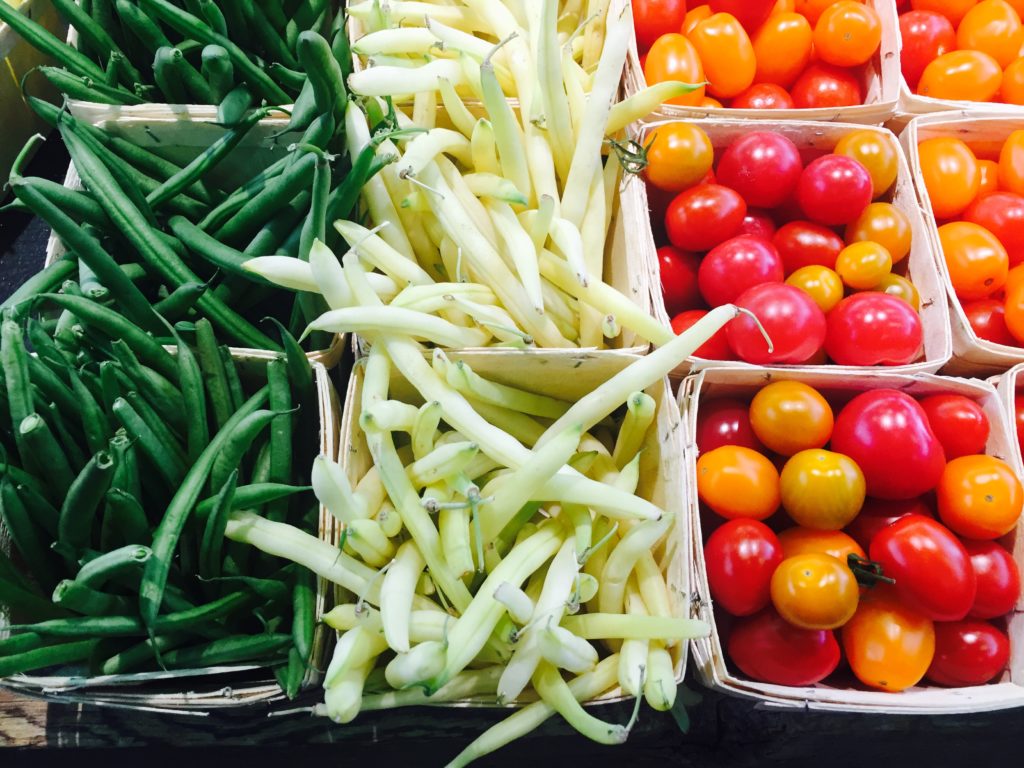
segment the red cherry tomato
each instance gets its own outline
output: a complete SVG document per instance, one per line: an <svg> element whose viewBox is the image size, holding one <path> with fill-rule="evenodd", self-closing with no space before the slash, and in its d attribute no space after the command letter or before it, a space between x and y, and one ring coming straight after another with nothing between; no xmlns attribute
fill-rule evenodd
<svg viewBox="0 0 1024 768"><path fill-rule="evenodd" d="M820 157L808 164L801 175L797 189L797 201L808 218L820 224L831 226L847 224L857 219L872 200L872 183L870 175L861 163L854 159L843 155L830 154Z"/></svg>
<svg viewBox="0 0 1024 768"><path fill-rule="evenodd" d="M829 312L825 348L829 357L837 364L860 366L885 365L904 365L912 362L920 356L923 343L923 331L919 315L907 301L884 293L869 291L854 294L844 299Z"/></svg>
<svg viewBox="0 0 1024 768"><path fill-rule="evenodd" d="M776 231L775 223L769 214L759 210L749 209L741 225L738 234L754 236L770 242L773 238Z"/></svg>
<svg viewBox="0 0 1024 768"><path fill-rule="evenodd" d="M819 62L808 66L789 91L796 107L800 109L828 109L862 104L864 99L860 76L850 69L838 67Z"/></svg>
<svg viewBox="0 0 1024 768"><path fill-rule="evenodd" d="M995 192L976 199L963 214L963 219L982 226L994 235L1007 251L1010 268L1024 262L1024 196L1010 192Z"/></svg>
<svg viewBox="0 0 1024 768"><path fill-rule="evenodd" d="M1024 394L1017 394L1015 397L1015 427L1018 443L1024 449Z"/></svg>
<svg viewBox="0 0 1024 768"><path fill-rule="evenodd" d="M672 246L662 246L657 252L660 270L662 289L668 314L673 316L685 310L700 306L701 300L697 279L697 273L701 259L695 254L679 250Z"/></svg>
<svg viewBox="0 0 1024 768"><path fill-rule="evenodd" d="M898 520L912 514L935 518L934 513L926 501L921 497L899 500L884 500L867 497L857 517L844 529L866 552L870 547L870 543L879 532Z"/></svg>
<svg viewBox="0 0 1024 768"><path fill-rule="evenodd" d="M789 199L795 191L800 180L803 166L798 149L791 140L780 134L764 131L755 131L738 138L722 153L716 169L718 183L734 190L742 196L750 207L774 208Z"/></svg>
<svg viewBox="0 0 1024 768"><path fill-rule="evenodd" d="M899 16L899 23L902 45L900 57L903 76L911 90L915 89L923 71L931 61L939 56L956 49L957 45L955 28L946 17L936 11L912 11Z"/></svg>
<svg viewBox="0 0 1024 768"><path fill-rule="evenodd" d="M749 406L744 402L729 398L717 398L700 402L697 418L696 440L699 453L706 453L724 445L737 445L761 452L764 448L752 429L749 414Z"/></svg>
<svg viewBox="0 0 1024 768"><path fill-rule="evenodd" d="M1006 634L987 622L970 620L935 624L935 654L926 676L930 681L943 686L964 687L986 684L997 677L1008 665L1010 653L1010 643Z"/></svg>
<svg viewBox="0 0 1024 768"><path fill-rule="evenodd" d="M962 395L950 394L941 394L925 397L919 401L925 411L932 430L942 445L947 461L957 457L984 452L990 429L989 420L981 406L975 401Z"/></svg>
<svg viewBox="0 0 1024 768"><path fill-rule="evenodd" d="M734 190L718 184L702 184L681 192L670 204L666 216L666 228L669 239L677 248L694 251L706 251L735 235L746 216L747 206L743 198Z"/></svg>
<svg viewBox="0 0 1024 768"><path fill-rule="evenodd" d="M817 265L834 269L838 255L845 246L843 240L833 231L819 224L805 221L792 221L780 227L773 238L773 242L782 258L784 271L787 276L805 266Z"/></svg>
<svg viewBox="0 0 1024 768"><path fill-rule="evenodd" d="M756 109L761 110L794 109L795 105L793 99L787 91L779 85L768 83L760 83L753 85L746 90L734 97L729 106L734 109Z"/></svg>
<svg viewBox="0 0 1024 768"><path fill-rule="evenodd" d="M721 329L714 334L711 338L695 350L692 356L713 360L730 360L734 359L732 352L727 342L725 330ZM676 315L671 322L672 329L675 334L681 334L695 324L707 314L707 310L697 309L685 311Z"/></svg>
<svg viewBox="0 0 1024 768"><path fill-rule="evenodd" d="M836 418L830 450L846 455L855 461L865 475L867 495L883 499L909 499L923 494L935 488L941 478L946 462L942 447L932 431L925 412L918 402L904 393L890 389L879 389L861 393L844 406Z"/></svg>
<svg viewBox="0 0 1024 768"><path fill-rule="evenodd" d="M995 541L964 540L963 544L969 556L976 577L977 589L974 602L968 614L971 618L984 619L991 619L1003 616L1011 612L1015 606L1020 595L1020 576L1019 571L1011 553Z"/></svg>
<svg viewBox="0 0 1024 768"><path fill-rule="evenodd" d="M760 238L745 235L732 238L718 245L707 254L700 263L698 277L700 292L709 306L714 307L735 301L739 295L749 288L763 283L782 282L784 277L782 263L778 253L770 242Z"/></svg>
<svg viewBox="0 0 1024 768"><path fill-rule="evenodd" d="M815 302L805 293L799 289L783 283L765 283L748 289L736 299L735 304L751 311L758 319L771 339L774 349L770 352L761 331L750 317L743 315L731 321L726 327L729 345L739 359L752 364L795 364L807 361L821 348L825 334L825 316Z"/></svg>
<svg viewBox="0 0 1024 768"><path fill-rule="evenodd" d="M735 616L745 616L753 614L767 606L770 600L771 575L783 559L782 548L776 535L764 523L749 519L735 519L727 522L713 532L704 546L704 555L710 591L713 599L724 609Z"/></svg>
<svg viewBox="0 0 1024 768"><path fill-rule="evenodd" d="M786 622L773 608L766 608L762 612L736 623L728 637L727 646L729 657L742 673L755 680L786 686L811 686L827 677L837 668L840 658L839 644L831 630L808 630L798 628Z"/></svg>
<svg viewBox="0 0 1024 768"><path fill-rule="evenodd" d="M775 4L775 0L708 0L708 4L713 13L729 13L735 17L749 34L753 34L769 15Z"/></svg>
<svg viewBox="0 0 1024 768"><path fill-rule="evenodd" d="M1010 346L1018 346L1018 342L1008 329L1005 319L1005 306L1003 302L997 299L983 299L962 303L962 308L974 333L980 338L998 344L1002 344Z"/></svg>
<svg viewBox="0 0 1024 768"><path fill-rule="evenodd" d="M638 47L641 51L645 51L662 35L668 33L679 33L687 12L686 0L633 0L632 4L633 18Z"/></svg>
<svg viewBox="0 0 1024 768"><path fill-rule="evenodd" d="M977 582L970 558L962 543L946 528L934 519L922 516L910 515L885 528L874 537L869 548L870 559L882 565L884 574L895 579L895 589L903 604L935 621L958 621L965 617L974 603Z"/></svg>

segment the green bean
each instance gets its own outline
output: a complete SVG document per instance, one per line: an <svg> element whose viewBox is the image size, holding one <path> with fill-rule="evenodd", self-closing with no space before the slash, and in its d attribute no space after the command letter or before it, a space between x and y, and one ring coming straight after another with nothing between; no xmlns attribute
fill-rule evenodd
<svg viewBox="0 0 1024 768"><path fill-rule="evenodd" d="M328 203L327 220L334 221L340 218L348 218L353 210L365 183L375 176L390 160L378 157L372 145L367 145L360 152L345 178L332 192Z"/></svg>
<svg viewBox="0 0 1024 768"><path fill-rule="evenodd" d="M111 430L109 419L79 375L72 370L70 374L71 382L71 390L77 402L76 408L84 434L88 450L94 454L104 448L107 442L107 436Z"/></svg>
<svg viewBox="0 0 1024 768"><path fill-rule="evenodd" d="M231 398L232 406L232 410L239 408L244 401L244 392L235 362L232 356L230 349L224 345L220 345L218 348L223 364L228 386L228 391Z"/></svg>
<svg viewBox="0 0 1024 768"><path fill-rule="evenodd" d="M83 615L92 616L98 616L127 613L130 609L130 604L125 598L96 590L73 580L63 580L55 587L52 598L54 604Z"/></svg>
<svg viewBox="0 0 1024 768"><path fill-rule="evenodd" d="M31 382L38 386L46 399L68 412L75 412L78 406L75 396L69 387L37 356L26 355Z"/></svg>
<svg viewBox="0 0 1024 768"><path fill-rule="evenodd" d="M64 257L54 262L31 277L21 285L6 299L0 305L0 309L14 308L34 298L39 294L53 290L72 274L76 267L74 259Z"/></svg>
<svg viewBox="0 0 1024 768"><path fill-rule="evenodd" d="M82 77L58 67L41 66L36 68L58 92L70 98L110 105L137 105L145 103L143 99L128 91L123 89L106 85L104 76L97 81L90 78Z"/></svg>
<svg viewBox="0 0 1024 768"><path fill-rule="evenodd" d="M124 58L123 52L108 32L113 27L105 27L99 24L73 0L53 0L53 4L58 12L77 32L81 40L98 55L101 59L105 60L115 53ZM129 83L139 82L142 77L140 72L125 60L127 78Z"/></svg>
<svg viewBox="0 0 1024 768"><path fill-rule="evenodd" d="M235 491L237 487L238 472L236 468L229 474L227 479L214 498L212 510L206 520L199 555L199 574L201 579L212 579L220 576L221 555L227 518L231 508Z"/></svg>
<svg viewBox="0 0 1024 768"><path fill-rule="evenodd" d="M137 391L130 391L126 393L125 398L161 443L172 455L175 462L183 466L187 466L187 458L186 453L181 444L178 435L165 424L157 410L151 406Z"/></svg>
<svg viewBox="0 0 1024 768"><path fill-rule="evenodd" d="M215 45L207 45L202 52L202 74L206 78L215 101L220 103L235 86L233 65L227 52L223 47ZM212 0L206 0L204 8L208 7L220 15L220 10Z"/></svg>
<svg viewBox="0 0 1024 768"><path fill-rule="evenodd" d="M283 578L263 578L237 575L239 576L222 576L206 579L209 583L238 584L250 590L258 597L263 600L275 603L282 603L291 596L288 586Z"/></svg>
<svg viewBox="0 0 1024 768"><path fill-rule="evenodd" d="M304 190L274 214L272 218L264 224L244 249L243 254L244 259L276 253L279 248L296 226L300 226L307 215L311 200L311 192ZM252 273L241 270L249 278L257 277Z"/></svg>
<svg viewBox="0 0 1024 768"><path fill-rule="evenodd" d="M87 223L99 226L109 226L109 222L99 205L86 192L71 189L57 182L42 178L32 177L18 177L19 184L30 185L39 191L45 193L49 199L56 200L61 210L81 223ZM3 207L0 211L14 211L36 213L34 209L23 200L18 199Z"/></svg>
<svg viewBox="0 0 1024 768"><path fill-rule="evenodd" d="M0 677L4 677L85 660L91 655L100 641L92 639L48 646L0 658Z"/></svg>
<svg viewBox="0 0 1024 768"><path fill-rule="evenodd" d="M301 415L311 419L314 413L313 402L314 393L313 386L313 370L308 359L295 339L282 324L274 319L270 321L277 327L280 334L285 352L289 382Z"/></svg>
<svg viewBox="0 0 1024 768"><path fill-rule="evenodd" d="M140 545L151 538L151 528L144 511L136 497L118 487L113 487L106 493L101 539L109 548L115 539L133 545Z"/></svg>
<svg viewBox="0 0 1024 768"><path fill-rule="evenodd" d="M271 180L279 176L289 165L291 154L279 159L252 177L207 214L197 225L201 229L207 232L218 229L246 203L264 189ZM217 122L223 122L219 117Z"/></svg>
<svg viewBox="0 0 1024 768"><path fill-rule="evenodd" d="M124 375L115 361L105 360L99 363L99 376L101 384L102 403L107 412L111 412L114 401L119 397L123 396L124 390L122 386L121 379Z"/></svg>
<svg viewBox="0 0 1024 768"><path fill-rule="evenodd" d="M5 477L0 482L0 513L16 549L20 554L29 573L34 576L38 583L45 588L49 588L59 580L58 571L53 555L44 541L12 483Z"/></svg>
<svg viewBox="0 0 1024 768"><path fill-rule="evenodd" d="M14 615L19 616L22 620L35 621L48 620L65 617L69 615L67 611L52 604L48 597L43 597L35 591L34 587L30 590L8 579L0 578L0 603Z"/></svg>
<svg viewBox="0 0 1024 768"><path fill-rule="evenodd" d="M222 638L203 645L170 651L162 655L163 664L170 668L197 668L249 661L257 661L273 655L287 647L291 639L288 635L278 634L255 635L241 635Z"/></svg>
<svg viewBox="0 0 1024 768"><path fill-rule="evenodd" d="M17 431L22 446L26 447L25 466L34 470L36 475L47 479L46 487L49 492L47 496L53 500L62 499L67 494L75 478L75 474L66 455L52 433L48 424L40 415L33 413L25 417L18 426Z"/></svg>
<svg viewBox="0 0 1024 768"><path fill-rule="evenodd" d="M301 92L304 84L308 79L304 73L291 69L279 62L274 62L267 66L267 72L273 79L283 87L296 92Z"/></svg>
<svg viewBox="0 0 1024 768"><path fill-rule="evenodd" d="M330 163L326 155L322 153L317 155L317 159L314 173L312 199L308 214L303 227L300 239L299 258L305 261L309 261L309 253L315 239L325 243L327 239L327 208L331 190L332 178Z"/></svg>
<svg viewBox="0 0 1024 768"><path fill-rule="evenodd" d="M30 632L13 635L0 641L0 657L3 657L35 649L41 646L46 642L44 637L35 633Z"/></svg>
<svg viewBox="0 0 1024 768"><path fill-rule="evenodd" d="M267 54L268 58L281 63L292 69L296 69L299 65L281 34L273 25L268 18L259 2L253 2L248 6L253 32L257 41ZM298 90L297 86L294 90Z"/></svg>
<svg viewBox="0 0 1024 768"><path fill-rule="evenodd" d="M298 695L305 676L306 664L293 645L288 651L288 657L287 664L275 670L275 676L279 686L290 701Z"/></svg>
<svg viewBox="0 0 1024 768"><path fill-rule="evenodd" d="M290 47L295 48L298 42L299 34L302 30L314 29L317 20L328 6L327 0L301 0L288 21L286 27L286 39Z"/></svg>
<svg viewBox="0 0 1024 768"><path fill-rule="evenodd" d="M33 47L79 76L91 78L102 81L104 73L93 61L58 38L18 9L5 2L0 2L0 20L10 26L15 33Z"/></svg>
<svg viewBox="0 0 1024 768"><path fill-rule="evenodd" d="M141 364L128 345L116 339L111 345L113 355L135 388L161 415L161 419L165 419L177 428L185 425L184 400L179 390L171 381ZM177 365L173 377L177 378Z"/></svg>
<svg viewBox="0 0 1024 768"><path fill-rule="evenodd" d="M212 0L201 0L200 5L200 13L215 33L225 36L229 34L225 15L216 2ZM215 47L222 49L224 57L228 56L227 51L220 46ZM205 62L205 53L204 55L204 64ZM207 48L212 47L208 45ZM230 58L228 60L230 64Z"/></svg>
<svg viewBox="0 0 1024 768"><path fill-rule="evenodd" d="M99 280L95 272L91 269L87 263L79 259L78 268L78 281L84 294L97 301L103 301L100 297L109 296L109 290L105 288ZM89 234L95 236L97 229L87 224L82 226L82 229Z"/></svg>
<svg viewBox="0 0 1024 768"><path fill-rule="evenodd" d="M57 535L59 516L59 510L38 491L30 485L16 482L16 490L32 520L45 530L46 534L52 539L56 539Z"/></svg>
<svg viewBox="0 0 1024 768"><path fill-rule="evenodd" d="M117 675L135 672L144 667L151 661L155 662L158 654L181 646L193 639L193 636L187 633L170 633L147 639L105 660L102 664L100 670L103 675Z"/></svg>
<svg viewBox="0 0 1024 768"><path fill-rule="evenodd" d="M283 3L278 0L256 0L256 4L262 11L270 24L279 32L283 34L287 24L287 19Z"/></svg>
<svg viewBox="0 0 1024 768"><path fill-rule="evenodd" d="M219 352L218 343L211 325L203 318L196 323L197 356L206 390L217 429L221 430L229 420L233 411L230 391L223 361Z"/></svg>
<svg viewBox="0 0 1024 768"><path fill-rule="evenodd" d="M171 230L185 245L188 249L219 268L227 272L243 276L250 280L258 282L266 282L254 274L243 269L243 264L250 258L245 254L220 242L206 233L183 217L177 216L171 218L168 223Z"/></svg>
<svg viewBox="0 0 1024 768"><path fill-rule="evenodd" d="M295 579L292 596L293 619L292 624L292 638L294 647L304 664L308 664L311 658L315 628L316 576L310 571L304 568L300 568Z"/></svg>
<svg viewBox="0 0 1024 768"><path fill-rule="evenodd" d="M73 371L67 359L55 344L52 336L53 328L47 328L44 322L34 317L27 317L26 322L26 333L30 345L33 350L46 365L65 382L70 382L70 376Z"/></svg>
<svg viewBox="0 0 1024 768"><path fill-rule="evenodd" d="M293 406L286 362L283 357L277 357L267 363L267 376L269 392L269 408L278 413L271 422L270 437L270 469L269 482L285 484L292 476L293 435L291 410ZM283 523L287 517L289 503L285 497L270 504L267 513L268 519Z"/></svg>
<svg viewBox="0 0 1024 768"><path fill-rule="evenodd" d="M114 473L115 461L114 457L106 451L101 451L93 456L73 482L61 507L58 525L58 541L74 551L79 552L89 546L94 522L100 502L104 497L110 485Z"/></svg>
<svg viewBox="0 0 1024 768"><path fill-rule="evenodd" d="M16 427L28 416L35 412L32 400L28 355L24 347L21 327L14 321L4 319L0 325L0 367L2 367L9 404L12 424Z"/></svg>
<svg viewBox="0 0 1024 768"><path fill-rule="evenodd" d="M281 174L268 183L265 188L252 198L221 227L213 234L217 239L226 242L237 241L251 234L260 226L282 205L282 201L289 200L298 194L310 184L315 166L315 157L307 153Z"/></svg>
<svg viewBox="0 0 1024 768"><path fill-rule="evenodd" d="M239 84L232 89L219 101L217 113L217 124L229 127L237 124L243 119L245 114L253 104L253 96L247 85Z"/></svg>
<svg viewBox="0 0 1024 768"><path fill-rule="evenodd" d="M166 320L173 323L187 315L195 306L201 296L207 291L208 287L207 283L187 282L178 286L165 298L153 305L154 310Z"/></svg>
<svg viewBox="0 0 1024 768"><path fill-rule="evenodd" d="M186 438L188 462L195 463L209 442L209 435L206 402L202 371L194 353L189 346L179 339L178 346L179 379L185 409L186 423Z"/></svg>
<svg viewBox="0 0 1024 768"><path fill-rule="evenodd" d="M309 126L318 115L313 87L311 82L307 77L292 107L289 123L282 133L304 130Z"/></svg>
<svg viewBox="0 0 1024 768"><path fill-rule="evenodd" d="M128 63L125 57L121 54L115 52L111 52L108 57L105 69L105 75L104 84L109 87L116 87L122 79L128 80L128 77L124 65Z"/></svg>
<svg viewBox="0 0 1024 768"><path fill-rule="evenodd" d="M180 58L181 52L172 47L162 46L156 50L153 65L153 70L155 81L163 95L166 102L174 104L186 104L190 102L187 93L185 84L181 76L181 72L175 61L175 52Z"/></svg>
<svg viewBox="0 0 1024 768"><path fill-rule="evenodd" d="M135 439L142 452L161 478L173 489L179 485L186 473L186 467L172 446L158 437L134 407L125 398L118 398L113 405L114 416L122 425L130 436Z"/></svg>
<svg viewBox="0 0 1024 768"><path fill-rule="evenodd" d="M236 40L243 49L251 49L255 46L250 33L247 10L248 3L244 0L215 0L225 16L226 26L230 33L230 37Z"/></svg>
<svg viewBox="0 0 1024 768"><path fill-rule="evenodd" d="M82 566L75 578L76 583L95 589L101 589L107 581L126 572L134 572L140 569L148 561L152 553L148 547L136 544L131 544L106 553L87 562ZM108 494L120 492L115 489L111 489Z"/></svg>
<svg viewBox="0 0 1024 768"><path fill-rule="evenodd" d="M236 424L224 443L221 451L214 461L210 477L213 488L222 486L230 472L239 466L243 457L252 445L259 434L268 426L277 413L270 410L258 410L249 414Z"/></svg>
<svg viewBox="0 0 1024 768"><path fill-rule="evenodd" d="M62 409L55 403L51 402L47 409L55 434L73 470L78 471L86 464L88 457L80 445L77 437L72 435L64 418ZM77 413L77 410L72 412Z"/></svg>
<svg viewBox="0 0 1024 768"><path fill-rule="evenodd" d="M340 67L332 52L330 45L324 37L316 32L308 30L300 33L297 45L297 52L302 68L312 82L318 111L322 113L332 114L337 120L341 120L345 112L347 100L345 85Z"/></svg>

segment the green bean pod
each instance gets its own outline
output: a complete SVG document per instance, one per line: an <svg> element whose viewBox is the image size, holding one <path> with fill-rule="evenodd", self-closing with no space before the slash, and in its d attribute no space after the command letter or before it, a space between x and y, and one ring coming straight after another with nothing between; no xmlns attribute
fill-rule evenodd
<svg viewBox="0 0 1024 768"><path fill-rule="evenodd" d="M230 473L240 465L242 458L251 447L258 435L269 426L276 413L270 410L259 410L249 414L235 425L225 442L221 451L214 461L210 479L213 487L221 487Z"/></svg>
<svg viewBox="0 0 1024 768"><path fill-rule="evenodd" d="M267 376L269 391L269 405L271 410L279 414L272 419L270 430L270 472L268 480L272 483L286 484L292 475L293 431L293 404L286 362L282 355L267 363ZM270 503L267 512L267 518L279 522L286 521L289 503L286 497Z"/></svg>
<svg viewBox="0 0 1024 768"><path fill-rule="evenodd" d="M310 571L304 568L300 568L295 579L292 596L293 617L292 622L292 633L293 645L304 665L308 665L311 658L315 628L316 582L316 576Z"/></svg>
<svg viewBox="0 0 1024 768"><path fill-rule="evenodd" d="M114 541L123 541L131 545L140 545L151 538L151 527L143 509L135 496L119 487L112 487L106 493L101 539L108 548L114 546Z"/></svg>
<svg viewBox="0 0 1024 768"><path fill-rule="evenodd" d="M0 482L0 513L16 549L21 555L28 572L45 588L49 588L59 580L57 564L41 532L29 514L14 485L5 477Z"/></svg>
<svg viewBox="0 0 1024 768"><path fill-rule="evenodd" d="M179 379L184 404L186 420L186 439L188 462L194 463L210 441L202 370L195 355L189 346L179 339L178 346Z"/></svg>
<svg viewBox="0 0 1024 768"><path fill-rule="evenodd" d="M347 94L341 68L333 53L327 40L317 32L309 30L299 33L297 51L302 68L312 82L318 111L322 113L332 114L338 121L344 118L347 100Z"/></svg>
<svg viewBox="0 0 1024 768"><path fill-rule="evenodd" d="M112 27L105 27L97 22L73 0L53 0L53 4L58 12L77 32L80 38L101 60L105 60L116 54L124 60L127 83L129 84L141 81L142 77L141 73L128 62L123 52L108 32Z"/></svg>
<svg viewBox="0 0 1024 768"><path fill-rule="evenodd" d="M272 254L276 253L282 244L293 230L302 223L307 216L311 200L311 194L308 190L304 190L284 206L268 221L261 228L246 246L243 253L246 258Z"/></svg>
<svg viewBox="0 0 1024 768"><path fill-rule="evenodd" d="M227 52L223 47L215 45L208 45L203 49L201 71L208 83L214 99L219 104L235 86L235 81L233 65ZM220 12L215 3L208 0L203 5L213 9L219 14Z"/></svg>
<svg viewBox="0 0 1024 768"><path fill-rule="evenodd" d="M64 417L64 412L56 403L50 402L47 409L49 421L53 426L53 430L58 441L73 470L77 472L81 470L89 459L79 443L79 438L72 434Z"/></svg>
<svg viewBox="0 0 1024 768"><path fill-rule="evenodd" d="M175 54L180 58L180 51L172 47L162 46L156 50L153 65L153 71L155 80L166 101L173 104L188 104L189 100L185 84L182 78L181 70L175 59Z"/></svg>
<svg viewBox="0 0 1024 768"><path fill-rule="evenodd" d="M110 421L90 390L84 383L81 377L71 370L71 390L77 402L77 411L85 438L87 448L93 455L107 446L107 437L111 430Z"/></svg>
<svg viewBox="0 0 1024 768"><path fill-rule="evenodd" d="M137 391L161 414L161 418L177 428L183 427L186 419L183 412L184 402L181 394L176 385L166 378L141 364L128 345L116 339L111 345L113 355ZM176 366L174 378L176 379L178 371Z"/></svg>
<svg viewBox="0 0 1024 768"><path fill-rule="evenodd" d="M65 257L54 262L25 281L6 299L0 305L0 310L12 309L30 301L40 294L54 290L62 284L75 270L76 264L73 259Z"/></svg>
<svg viewBox="0 0 1024 768"><path fill-rule="evenodd" d="M288 47L282 34L284 30L278 31L267 17L262 5L258 2L251 2L248 8L252 29L257 41L266 53L268 59L279 62L292 69L296 69L300 65Z"/></svg>
<svg viewBox="0 0 1024 768"><path fill-rule="evenodd" d="M40 526L53 541L57 538L59 511L44 495L28 484L16 483L16 491L32 520Z"/></svg>
<svg viewBox="0 0 1024 768"><path fill-rule="evenodd" d="M28 355L27 360L31 382L39 387L45 398L55 404L66 412L71 413L77 411L78 406L75 396L70 388L38 356Z"/></svg>
<svg viewBox="0 0 1024 768"><path fill-rule="evenodd" d="M79 552L88 547L90 543L95 519L100 505L112 481L115 465L115 459L109 452L101 451L93 456L73 482L61 507L58 525L58 542L74 551Z"/></svg>
<svg viewBox="0 0 1024 768"><path fill-rule="evenodd" d="M131 437L136 440L141 451L158 474L171 489L178 487L186 473L186 467L170 443L161 440L132 405L125 398L118 398L113 405L113 412L115 417Z"/></svg>
<svg viewBox="0 0 1024 768"><path fill-rule="evenodd" d="M201 14L214 32L221 35L228 36L228 31L227 22L224 13L214 0L202 0L199 4ZM215 46L222 50L225 57L230 61L227 51L220 46ZM204 65L205 63L205 51L204 53ZM208 45L207 48L212 47Z"/></svg>
<svg viewBox="0 0 1024 768"><path fill-rule="evenodd" d="M76 582L82 585L96 590L101 589L109 580L117 577L126 572L136 572L142 568L152 555L151 551L148 547L136 544L132 544L110 551L84 563L75 578ZM118 489L111 489L107 494L114 493Z"/></svg>
<svg viewBox="0 0 1024 768"><path fill-rule="evenodd" d="M0 677L4 677L86 660L95 650L99 643L97 639L84 640L47 646L0 658Z"/></svg>
<svg viewBox="0 0 1024 768"><path fill-rule="evenodd" d="M156 663L159 654L179 647L193 640L193 636L188 633L170 633L147 639L106 659L101 665L100 670L103 675L116 675L136 672L148 666L150 662Z"/></svg>
<svg viewBox="0 0 1024 768"><path fill-rule="evenodd" d="M173 456L174 461L183 466L187 465L187 456L180 443L180 439L168 426L162 419L159 412L152 406L137 391L130 391L126 393L125 398L156 436L162 445L166 446Z"/></svg>
<svg viewBox="0 0 1024 768"><path fill-rule="evenodd" d="M90 587L73 580L63 580L55 587L52 598L54 604L83 615L92 616L101 616L127 613L131 608L130 603L123 597L96 590Z"/></svg>
<svg viewBox="0 0 1024 768"><path fill-rule="evenodd" d="M207 518L200 547L199 562L199 573L201 579L212 579L220 576L221 556L228 515L231 509L234 495L237 487L238 473L237 469L231 472L213 500L213 506Z"/></svg>
<svg viewBox="0 0 1024 768"><path fill-rule="evenodd" d="M169 322L176 322L184 317L193 309L200 298L208 289L208 283L186 282L178 286L165 298L153 305L153 309L162 317Z"/></svg>
<svg viewBox="0 0 1024 768"><path fill-rule="evenodd" d="M16 433L19 437L19 444L26 449L25 466L34 470L37 476L47 478L48 497L54 500L63 499L70 489L75 478L75 473L62 447L57 441L47 423L40 415L34 413L25 417L20 423Z"/></svg>
<svg viewBox="0 0 1024 768"><path fill-rule="evenodd" d="M291 640L290 635L278 634L240 635L223 638L202 645L170 651L162 655L162 662L169 668L198 668L249 661L260 661L273 656L287 648Z"/></svg>
<svg viewBox="0 0 1024 768"><path fill-rule="evenodd" d="M34 21L16 7L4 2L0 4L0 21L8 24L15 33L33 47L64 66L71 72L83 77L87 77L102 81L104 76L103 70L85 55L79 52L51 33L38 23Z"/></svg>
<svg viewBox="0 0 1024 768"><path fill-rule="evenodd" d="M215 424L219 431L228 422L234 410L224 364L219 351L218 343L211 325L207 320L201 319L196 324L197 356Z"/></svg>
<svg viewBox="0 0 1024 768"><path fill-rule="evenodd" d="M232 411L240 407L244 401L244 392L236 365L229 348L224 345L219 345L218 350L222 360L232 404Z"/></svg>
<svg viewBox="0 0 1024 768"><path fill-rule="evenodd" d="M229 91L218 103L217 116L217 123L224 126L229 127L238 124L253 104L254 98L249 88L243 84L239 84Z"/></svg>

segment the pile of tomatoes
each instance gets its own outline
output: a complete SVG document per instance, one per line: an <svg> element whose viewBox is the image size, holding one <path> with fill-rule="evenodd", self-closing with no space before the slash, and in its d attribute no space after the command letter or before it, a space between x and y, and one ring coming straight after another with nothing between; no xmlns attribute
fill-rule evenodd
<svg viewBox="0 0 1024 768"><path fill-rule="evenodd" d="M902 73L908 87L919 95L941 99L992 102L1024 105L1024 27L1020 18L1024 13L1024 0L903 0L899 20L902 43L901 60Z"/></svg>
<svg viewBox="0 0 1024 768"><path fill-rule="evenodd" d="M773 342L771 351L753 320L739 317L695 352L696 357L761 364L820 364L830 360L843 366L902 365L916 361L922 355L923 335L917 290L906 275L912 235L908 217L888 200L898 173L898 149L893 139L876 130L853 131L842 138L831 153L802 153L789 138L777 132L753 130L732 141L717 157L707 134L695 123L675 122L652 128L646 171L655 224L664 223L658 254L665 305L677 334L699 321L709 308L730 302L755 312Z"/></svg>
<svg viewBox="0 0 1024 768"><path fill-rule="evenodd" d="M691 2L688 12L686 0L631 0L643 71L648 85L669 80L708 84L668 102L680 106L755 109L830 108L864 104L865 67L877 55L882 35L881 19L872 6L856 0L710 0L704 4Z"/></svg>
<svg viewBox="0 0 1024 768"><path fill-rule="evenodd" d="M697 486L704 530L712 530L704 544L706 571L719 629L731 661L749 678L782 686L812 685L835 673L843 658L862 685L897 692L926 680L941 686L977 686L997 678L1006 666L1010 648L1002 618L1014 608L1020 593L1020 576L1011 555L997 540L1015 528L1024 500L1024 491L1009 464L984 453L990 430L989 418L975 400L959 394L936 394L917 399L893 388L864 391L836 409L819 391L800 381L776 381L760 389L750 402L731 398L701 399L697 416Z"/></svg>
<svg viewBox="0 0 1024 768"><path fill-rule="evenodd" d="M936 219L943 256L953 290L975 334L981 339L1011 346L1024 346L1024 129L1010 134L996 156L979 158L961 139L949 137L930 138L920 142L917 148L922 177Z"/></svg>

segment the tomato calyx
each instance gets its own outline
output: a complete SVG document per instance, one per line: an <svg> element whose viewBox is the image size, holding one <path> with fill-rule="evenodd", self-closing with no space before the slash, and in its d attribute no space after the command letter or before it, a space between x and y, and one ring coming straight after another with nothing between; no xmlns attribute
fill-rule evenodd
<svg viewBox="0 0 1024 768"><path fill-rule="evenodd" d="M853 552L847 555L847 565L854 575L859 585L869 588L875 587L878 583L895 584L896 582L894 578L884 575L882 564L863 557Z"/></svg>
<svg viewBox="0 0 1024 768"><path fill-rule="evenodd" d="M623 140L610 139L606 140L614 152L625 174L640 175L648 167L648 154L654 141L653 135L646 146L633 139Z"/></svg>

